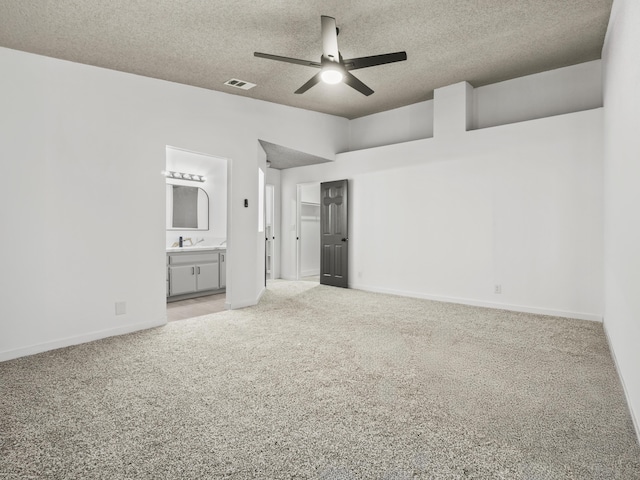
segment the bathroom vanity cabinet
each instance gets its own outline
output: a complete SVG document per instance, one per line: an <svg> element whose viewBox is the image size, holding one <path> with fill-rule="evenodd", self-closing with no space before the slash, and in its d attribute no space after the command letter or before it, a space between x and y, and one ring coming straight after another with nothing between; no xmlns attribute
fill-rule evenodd
<svg viewBox="0 0 640 480"><path fill-rule="evenodd" d="M226 284L226 250L197 248L197 250L167 251L167 301L173 301L224 292Z"/></svg>
<svg viewBox="0 0 640 480"><path fill-rule="evenodd" d="M219 252L219 270L220 288L226 288L226 250L223 250Z"/></svg>

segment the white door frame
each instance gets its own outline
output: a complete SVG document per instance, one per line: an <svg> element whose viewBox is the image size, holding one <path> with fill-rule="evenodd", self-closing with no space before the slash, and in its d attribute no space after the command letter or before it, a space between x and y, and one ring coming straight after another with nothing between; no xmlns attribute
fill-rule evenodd
<svg viewBox="0 0 640 480"><path fill-rule="evenodd" d="M276 251L275 244L276 240L275 219L275 185L266 183L265 188L265 240L267 252L267 258L264 262L268 262L269 256L271 260L267 276L268 279L275 279ZM271 225L267 221L270 216L271 218ZM268 238L267 234L268 234L272 237ZM271 207L269 211L269 206Z"/></svg>

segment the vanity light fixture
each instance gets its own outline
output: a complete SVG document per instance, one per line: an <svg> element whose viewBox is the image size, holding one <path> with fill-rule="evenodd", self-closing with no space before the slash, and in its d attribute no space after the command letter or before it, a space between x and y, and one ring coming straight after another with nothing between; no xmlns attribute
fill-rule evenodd
<svg viewBox="0 0 640 480"><path fill-rule="evenodd" d="M164 173L167 178L170 178L183 180L201 182L205 182L206 178L201 175L169 171L165 171Z"/></svg>

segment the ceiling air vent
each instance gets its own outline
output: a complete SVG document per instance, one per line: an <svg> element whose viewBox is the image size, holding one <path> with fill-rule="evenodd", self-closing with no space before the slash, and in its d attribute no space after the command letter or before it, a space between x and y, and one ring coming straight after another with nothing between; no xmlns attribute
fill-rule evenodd
<svg viewBox="0 0 640 480"><path fill-rule="evenodd" d="M237 79L232 78L223 84L237 88L239 88L244 90L248 90L256 86L256 84L255 84Z"/></svg>

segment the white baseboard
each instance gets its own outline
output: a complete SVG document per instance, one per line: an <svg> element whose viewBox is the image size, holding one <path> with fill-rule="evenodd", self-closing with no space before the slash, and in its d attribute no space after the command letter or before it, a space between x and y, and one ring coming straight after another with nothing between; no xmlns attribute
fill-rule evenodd
<svg viewBox="0 0 640 480"><path fill-rule="evenodd" d="M262 287L261 291L259 293L255 299L247 299L236 302L225 302L225 309L232 310L244 308L257 305L262 297L266 291L266 287Z"/></svg>
<svg viewBox="0 0 640 480"><path fill-rule="evenodd" d="M542 308L483 301L473 299L427 294L420 292L410 292L384 288L373 287L357 284L352 284L348 287L355 289L380 293L445 302L505 310L528 313L553 316L591 321L602 322L602 315L598 314L579 312L575 312Z"/></svg>
<svg viewBox="0 0 640 480"><path fill-rule="evenodd" d="M632 404L626 384L624 378L621 373L615 352L608 331L606 322L603 322L603 324L605 335L614 364L619 379L621 383L627 404L630 415L631 416L638 442L640 443L640 423L637 416L632 408Z"/></svg>
<svg viewBox="0 0 640 480"><path fill-rule="evenodd" d="M111 337L131 333L151 328L165 325L167 322L166 316L159 320L139 323L108 329L101 330L97 331L38 344L0 352L0 362L14 359L25 356L32 355L48 351Z"/></svg>
<svg viewBox="0 0 640 480"><path fill-rule="evenodd" d="M257 303L255 299L244 299L246 300L236 301L238 302L225 303L225 307L226 309L228 305L228 309L231 310L239 309L248 307L253 306Z"/></svg>
<svg viewBox="0 0 640 480"><path fill-rule="evenodd" d="M317 269L312 269L314 270L309 270L301 271L301 277L314 276L318 276L320 275L320 271Z"/></svg>
<svg viewBox="0 0 640 480"><path fill-rule="evenodd" d="M258 295L256 300L256 304L259 303L260 300L266 291L266 287L262 287L262 288Z"/></svg>

